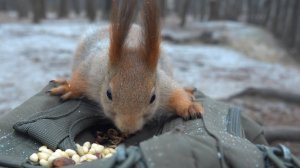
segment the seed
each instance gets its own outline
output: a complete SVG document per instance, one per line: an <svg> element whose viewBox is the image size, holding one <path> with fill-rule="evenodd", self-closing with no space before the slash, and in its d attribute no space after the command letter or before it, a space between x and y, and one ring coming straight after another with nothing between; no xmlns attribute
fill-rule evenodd
<svg viewBox="0 0 300 168"><path fill-rule="evenodd" d="M86 141L83 145L83 147L87 147L89 149L91 147L91 143L87 141L87 143Z"/></svg>
<svg viewBox="0 0 300 168"><path fill-rule="evenodd" d="M98 144L94 143L91 145L91 148L94 148L98 146Z"/></svg>
<svg viewBox="0 0 300 168"><path fill-rule="evenodd" d="M96 145L94 148L96 152L96 153L100 153L104 150L104 146L100 145Z"/></svg>
<svg viewBox="0 0 300 168"><path fill-rule="evenodd" d="M50 149L49 149L45 146L41 146L38 153L34 153L29 157L30 161L35 162L33 163L38 163L42 166L53 167L57 167L71 165L79 164L84 162L91 161L95 160L99 158L107 158L113 156L113 155L116 151L113 146L105 147L103 146L95 143L91 144L90 142L85 142L82 146L76 143L77 151L71 149L67 149L64 151L60 149L55 150L54 152Z"/></svg>
<svg viewBox="0 0 300 168"><path fill-rule="evenodd" d="M48 166L50 167L54 166L52 165L53 161L49 161L48 159Z"/></svg>
<svg viewBox="0 0 300 168"><path fill-rule="evenodd" d="M80 163L80 156L77 154L76 154L72 156L72 160L75 161L76 164Z"/></svg>
<svg viewBox="0 0 300 168"><path fill-rule="evenodd" d="M49 149L44 149L44 148L40 150L41 152L46 153L50 155L54 152L53 151Z"/></svg>
<svg viewBox="0 0 300 168"><path fill-rule="evenodd" d="M93 148L91 148L88 153L89 154L95 154L96 152L97 151Z"/></svg>
<svg viewBox="0 0 300 168"><path fill-rule="evenodd" d="M110 153L115 153L117 151L115 149L111 148L107 148Z"/></svg>
<svg viewBox="0 0 300 168"><path fill-rule="evenodd" d="M104 158L108 158L112 156L112 154L110 153L106 155L105 154Z"/></svg>
<svg viewBox="0 0 300 168"><path fill-rule="evenodd" d="M64 152L60 149L57 149L55 152L62 153L60 152Z"/></svg>
<svg viewBox="0 0 300 168"><path fill-rule="evenodd" d="M58 158L54 160L53 161L52 163L53 167L60 167L65 166L72 165L76 164L74 163L76 162L71 159L63 157L59 158Z"/></svg>
<svg viewBox="0 0 300 168"><path fill-rule="evenodd" d="M76 152L75 151L71 149L67 149L65 152L70 156L72 156L76 154Z"/></svg>
<svg viewBox="0 0 300 168"><path fill-rule="evenodd" d="M35 153L34 153L28 158L33 162L38 162L39 159L37 154Z"/></svg>
<svg viewBox="0 0 300 168"><path fill-rule="evenodd" d="M62 154L58 152L54 152L51 156L55 156L57 158L62 157Z"/></svg>
<svg viewBox="0 0 300 168"><path fill-rule="evenodd" d="M91 154L87 154L85 155L88 161L95 160L97 159L97 156Z"/></svg>
<svg viewBox="0 0 300 168"><path fill-rule="evenodd" d="M54 155L52 155L48 158L48 162L52 162L50 163L54 162L52 161L60 157L59 155L59 157Z"/></svg>
<svg viewBox="0 0 300 168"><path fill-rule="evenodd" d="M87 157L85 155L80 158L80 162L82 162L87 161Z"/></svg>
<svg viewBox="0 0 300 168"><path fill-rule="evenodd" d="M37 154L39 159L42 160L42 159L47 160L48 159L50 155L46 153L40 152Z"/></svg>
<svg viewBox="0 0 300 168"><path fill-rule="evenodd" d="M84 154L87 154L89 152L89 148L88 148L85 146L82 147Z"/></svg>
<svg viewBox="0 0 300 168"><path fill-rule="evenodd" d="M66 152L62 151L61 153L63 157L69 158L69 156Z"/></svg>
<svg viewBox="0 0 300 168"><path fill-rule="evenodd" d="M102 152L105 156L106 155L110 153L111 152L107 149L109 148L105 148Z"/></svg>
<svg viewBox="0 0 300 168"><path fill-rule="evenodd" d="M83 156L85 154L83 150L83 147L77 144L76 143L77 149L77 151L80 156Z"/></svg>
<svg viewBox="0 0 300 168"><path fill-rule="evenodd" d="M39 163L41 166L50 167L50 166L47 160L42 159L42 160L39 161Z"/></svg>
<svg viewBox="0 0 300 168"><path fill-rule="evenodd" d="M41 146L38 150L41 152L46 149L49 149L45 146Z"/></svg>

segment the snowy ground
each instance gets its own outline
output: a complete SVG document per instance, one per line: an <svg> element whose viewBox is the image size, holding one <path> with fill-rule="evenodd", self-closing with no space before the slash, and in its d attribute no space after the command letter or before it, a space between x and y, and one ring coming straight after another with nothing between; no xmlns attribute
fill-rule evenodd
<svg viewBox="0 0 300 168"><path fill-rule="evenodd" d="M183 30L166 24L163 33L168 34L176 38L183 38L196 36L203 31L212 31L214 40L219 41L218 45L195 42L175 44L169 41L163 44L166 52L171 58L174 65L175 77L186 86L195 86L211 97L219 99L226 98L249 87L264 88L270 88L300 95L300 65L287 56L287 52L281 47L271 34L261 29L244 24L229 22L210 23L189 25ZM0 23L0 115L11 110L42 89L49 81L58 77L68 77L70 73L72 56L80 36L86 31L105 24L101 23L91 24L82 20L64 20L60 21L54 20L49 20L35 26L25 21L23 22ZM300 105L280 100L270 100L260 97L246 97L237 98L230 102L244 107L245 113L264 125L270 126L287 125L300 126ZM296 154L300 157L300 143L285 142Z"/></svg>
<svg viewBox="0 0 300 168"><path fill-rule="evenodd" d="M90 24L86 22L58 21L48 21L38 25L34 25L27 23L18 24L14 23L0 24L0 37L1 41L0 48L0 114L8 111L17 106L33 95L46 85L49 80L64 76L67 77L70 73L70 69L72 56L80 35L85 31L94 27L104 24ZM236 93L248 87L271 88L300 94L300 70L289 66L284 66L278 63L271 63L252 58L235 49L220 45L188 44L182 45L165 42L164 44L167 54L171 57L174 64L176 78L181 81L184 85L190 85L195 86L211 97L216 98L224 98Z"/></svg>

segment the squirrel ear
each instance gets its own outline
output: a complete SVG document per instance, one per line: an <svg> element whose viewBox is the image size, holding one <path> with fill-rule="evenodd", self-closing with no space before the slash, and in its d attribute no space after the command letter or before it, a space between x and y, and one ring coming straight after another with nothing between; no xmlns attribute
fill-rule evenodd
<svg viewBox="0 0 300 168"><path fill-rule="evenodd" d="M112 5L111 23L110 32L110 40L109 57L109 61L111 65L116 65L119 61L121 58L122 52L126 38L133 20L136 9L137 0L130 0L115 2L118 0L113 0Z"/></svg>
<svg viewBox="0 0 300 168"><path fill-rule="evenodd" d="M143 20L144 38L144 42L143 46L145 54L145 60L150 69L153 70L156 68L159 59L160 51L160 40L161 42L160 35L160 18L159 7L157 1L158 0L146 0L144 1L143 12Z"/></svg>

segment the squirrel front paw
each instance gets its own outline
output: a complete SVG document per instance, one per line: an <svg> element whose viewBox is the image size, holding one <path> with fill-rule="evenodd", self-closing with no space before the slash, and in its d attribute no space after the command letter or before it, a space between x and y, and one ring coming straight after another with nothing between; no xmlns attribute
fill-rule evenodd
<svg viewBox="0 0 300 168"><path fill-rule="evenodd" d="M55 83L57 86L53 88L48 91L47 92L54 96L61 96L60 98L64 101L70 99L80 98L82 95L83 94L66 80L64 79L58 79L56 80L52 80L49 82Z"/></svg>
<svg viewBox="0 0 300 168"><path fill-rule="evenodd" d="M177 105L176 114L185 119L201 117L204 112L203 106L198 102L192 102L192 101L188 103L187 104L183 103L179 105Z"/></svg>
<svg viewBox="0 0 300 168"><path fill-rule="evenodd" d="M192 94L182 89L177 89L179 90L176 90L172 93L169 101L171 108L173 108L175 110L176 114L185 119L192 118L200 117L203 115L204 111L204 109L201 103L193 101L194 98Z"/></svg>

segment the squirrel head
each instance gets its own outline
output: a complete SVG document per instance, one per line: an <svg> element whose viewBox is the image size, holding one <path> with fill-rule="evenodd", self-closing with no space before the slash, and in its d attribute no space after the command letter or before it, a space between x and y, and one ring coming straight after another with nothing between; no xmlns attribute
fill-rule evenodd
<svg viewBox="0 0 300 168"><path fill-rule="evenodd" d="M157 68L160 52L160 36L159 13L157 2L156 0L145 0L144 3L142 16L143 24L142 28L135 26L131 26L134 17L137 1L138 0L126 0L119 4L114 2L113 6L110 33L109 62L108 69L108 76L101 92L101 102L105 113L114 123L119 130L125 133L133 133L141 129L147 120L149 120L157 109L158 105L159 91L158 93ZM130 45L130 41L135 38L139 38L137 43L134 45Z"/></svg>

